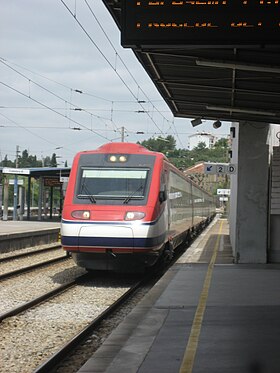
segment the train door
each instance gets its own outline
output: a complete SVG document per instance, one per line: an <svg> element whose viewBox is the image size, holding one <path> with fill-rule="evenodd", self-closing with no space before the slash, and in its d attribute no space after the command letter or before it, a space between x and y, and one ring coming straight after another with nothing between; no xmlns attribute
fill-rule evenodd
<svg viewBox="0 0 280 373"><path fill-rule="evenodd" d="M170 231L171 221L172 221L171 212L170 200L168 196L169 196L169 173L165 163L163 166L163 167L161 175L160 190L161 193L162 191L165 195L166 203L166 210L165 208L167 215L167 225L168 231Z"/></svg>

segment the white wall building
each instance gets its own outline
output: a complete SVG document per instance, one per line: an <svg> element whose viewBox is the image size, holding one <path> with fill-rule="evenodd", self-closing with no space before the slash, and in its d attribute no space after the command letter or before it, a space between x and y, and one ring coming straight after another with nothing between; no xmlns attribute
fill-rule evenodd
<svg viewBox="0 0 280 373"><path fill-rule="evenodd" d="M200 142L204 142L205 143L207 148L212 148L217 140L217 137L215 136L210 133L202 132L198 132L194 134L189 136L189 142L188 149L191 150L197 146Z"/></svg>

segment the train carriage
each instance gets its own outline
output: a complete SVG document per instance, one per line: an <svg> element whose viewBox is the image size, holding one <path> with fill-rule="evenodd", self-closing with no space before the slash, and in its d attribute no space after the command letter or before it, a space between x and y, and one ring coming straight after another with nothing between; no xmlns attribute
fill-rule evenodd
<svg viewBox="0 0 280 373"><path fill-rule="evenodd" d="M65 197L61 227L62 246L66 251L70 252L77 265L92 270L110 270L130 272L141 271L148 267L152 266L161 258L172 255L173 250L186 239L187 235L193 230L209 221L214 216L215 210L214 198L193 183L171 164L163 154L150 151L140 145L129 143L111 143L102 146L96 150L81 152L77 154L74 160Z"/></svg>

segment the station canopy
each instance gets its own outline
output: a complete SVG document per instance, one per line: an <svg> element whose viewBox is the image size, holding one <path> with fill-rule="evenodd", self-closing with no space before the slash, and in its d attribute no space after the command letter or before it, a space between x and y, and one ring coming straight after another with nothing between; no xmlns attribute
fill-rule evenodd
<svg viewBox="0 0 280 373"><path fill-rule="evenodd" d="M161 0L157 1L139 0L103 0L121 32L121 42L123 46L131 48L175 116L180 117L227 121L253 121L280 124L280 1L238 1L234 0L201 1Z"/></svg>
<svg viewBox="0 0 280 373"><path fill-rule="evenodd" d="M37 178L42 177L46 178L48 177L60 179L58 178L62 177L68 177L70 173L71 168L67 167L48 167L26 168L18 168L0 167L0 174L6 174L31 177Z"/></svg>

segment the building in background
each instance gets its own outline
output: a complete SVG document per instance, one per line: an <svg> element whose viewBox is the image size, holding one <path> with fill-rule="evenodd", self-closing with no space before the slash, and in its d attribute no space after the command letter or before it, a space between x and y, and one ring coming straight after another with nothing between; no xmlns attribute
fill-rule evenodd
<svg viewBox="0 0 280 373"><path fill-rule="evenodd" d="M194 134L189 136L189 143L188 148L189 150L193 150L198 144L202 142L205 143L206 147L208 148L212 148L218 139L217 137L210 133L202 132L198 132Z"/></svg>
<svg viewBox="0 0 280 373"><path fill-rule="evenodd" d="M204 162L200 162L184 171L184 174L191 178L193 181L205 190L214 195L218 194L217 193L217 189L222 188L229 188L230 181L228 175L224 174L205 174L204 171Z"/></svg>

